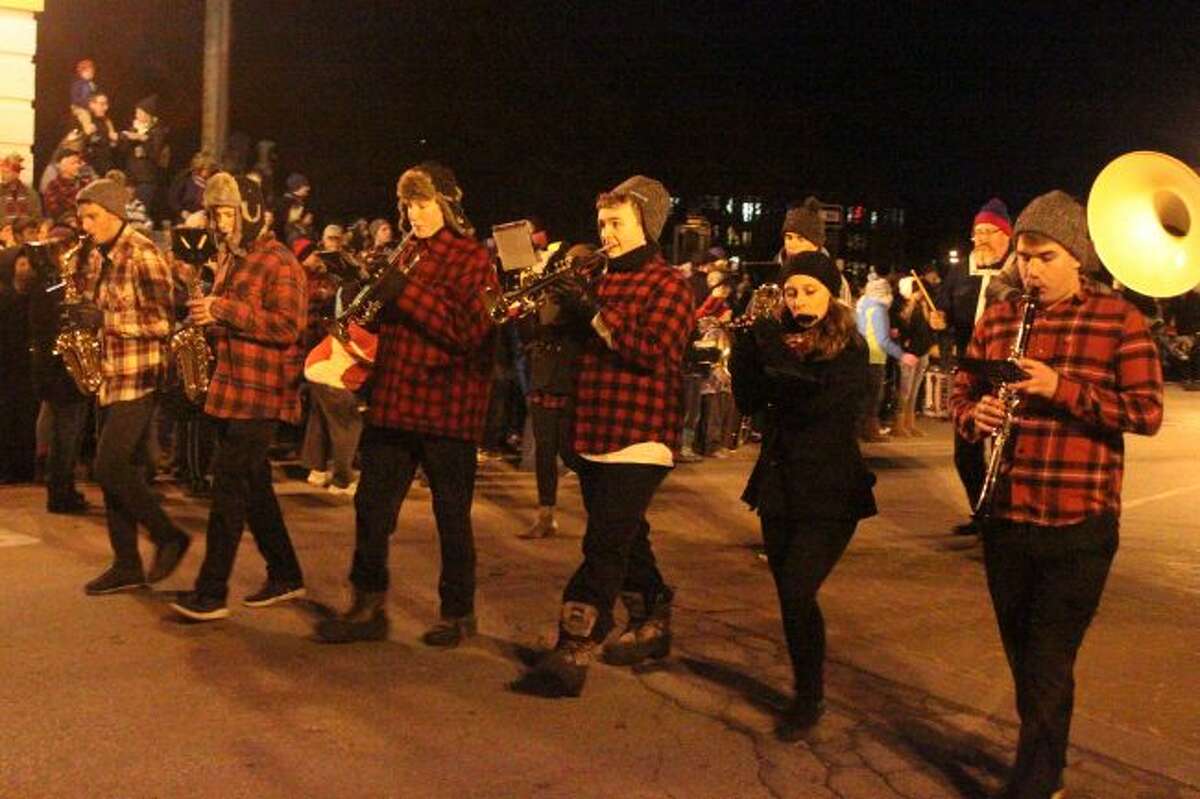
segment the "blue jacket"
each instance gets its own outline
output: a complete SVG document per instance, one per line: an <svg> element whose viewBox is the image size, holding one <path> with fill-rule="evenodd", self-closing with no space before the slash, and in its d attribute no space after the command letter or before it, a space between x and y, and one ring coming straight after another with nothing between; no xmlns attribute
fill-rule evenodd
<svg viewBox="0 0 1200 799"><path fill-rule="evenodd" d="M859 300L856 310L857 328L867 342L870 352L870 364L882 364L886 362L886 356L890 356L898 360L902 357L903 351L890 335L889 305L881 300L866 296Z"/></svg>

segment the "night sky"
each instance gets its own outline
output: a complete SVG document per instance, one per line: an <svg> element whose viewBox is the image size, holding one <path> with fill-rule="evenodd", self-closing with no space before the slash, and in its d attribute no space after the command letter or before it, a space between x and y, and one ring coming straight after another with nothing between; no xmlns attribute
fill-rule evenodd
<svg viewBox="0 0 1200 799"><path fill-rule="evenodd" d="M905 207L914 262L964 240L974 211L992 194L1007 200L1013 215L1034 195L1058 186L1082 197L1106 161L1131 149L1156 149L1200 164L1200 8L1189 2L1119 3L875 3L565 3L317 2L310 0L235 0L231 129L279 142L282 172L301 171L313 179L316 208L330 216L393 214L395 177L405 166L432 156L454 167L466 192L465 205L477 228L535 214L568 238L591 237L593 196L636 171L658 177L676 194L747 193L788 201L815 190L824 201ZM180 167L198 144L203 18L201 1L150 3L131 0L47 0L39 31L38 155L44 158L63 130L71 67L79 57L94 57L120 123L125 123L138 96L158 91Z"/></svg>

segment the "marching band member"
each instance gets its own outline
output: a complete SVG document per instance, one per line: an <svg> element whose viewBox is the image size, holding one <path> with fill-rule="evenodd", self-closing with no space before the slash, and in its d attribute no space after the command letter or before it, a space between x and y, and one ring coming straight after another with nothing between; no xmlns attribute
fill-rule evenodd
<svg viewBox="0 0 1200 799"><path fill-rule="evenodd" d="M730 362L735 400L742 414L766 413L762 448L742 498L759 513L767 558L775 582L794 678L795 695L775 733L785 741L798 740L822 716L825 625L817 599L817 593L845 550L860 520L877 513L872 491L874 476L867 470L857 443L855 410L868 390L868 348L856 326L854 311L837 300L842 279L835 265L822 253L810 251L786 260L779 275L785 306L779 317L758 318L751 329L737 334Z"/></svg>
<svg viewBox="0 0 1200 799"><path fill-rule="evenodd" d="M261 590L242 599L245 606L262 607L305 595L303 576L273 488L268 452L278 421L297 423L301 415L298 391L299 361L295 348L306 319L305 272L289 250L263 230L263 201L258 184L219 172L207 180L204 199L210 227L219 246L212 294L189 301L189 320L198 325L216 325L216 363L205 402L205 412L217 421L217 450L213 465L214 478L205 557L193 589L170 605L175 612L193 620L208 621L227 617L228 583L244 527L248 525L267 566L267 578Z"/></svg>
<svg viewBox="0 0 1200 799"><path fill-rule="evenodd" d="M429 646L453 647L476 632L474 606L476 557L470 516L476 470L476 446L482 438L490 391L494 327L484 303L484 288L499 289L488 251L476 241L460 205L462 193L451 170L436 163L424 163L406 171L398 180L397 193L401 210L412 227L413 237L381 280L378 297L383 300L374 383L360 446L361 476L355 499L356 543L350 575L355 599L346 613L318 624L317 637L331 643L387 638L389 623L385 612L389 539L418 465L428 475L441 548L440 619L421 639Z"/></svg>
<svg viewBox="0 0 1200 799"><path fill-rule="evenodd" d="M110 540L114 553L114 564L84 587L89 595L107 594L163 580L175 570L190 544L190 537L168 518L143 475L155 406L155 394L165 363L164 341L172 324L172 277L163 256L148 238L125 223L126 188L108 179L92 182L76 195L81 223L93 244L74 280L86 303L73 309L73 324L100 331L102 380L98 394L101 429L95 460L95 474L103 492ZM157 549L150 573L144 574L137 544L137 524L145 525Z"/></svg>
<svg viewBox="0 0 1200 799"><path fill-rule="evenodd" d="M1029 377L1007 387L1022 397L1007 468L1000 471L989 514L981 526L989 591L1015 686L1020 726L1015 765L1003 797L1043 799L1060 793L1074 696L1074 663L1085 633L1097 609L1117 546L1123 466L1123 432L1153 435L1163 422L1163 382L1157 350L1140 312L1122 297L1082 277L1081 272L1097 262L1089 237L1085 208L1066 194L1056 190L1032 200L1015 224L1016 258L1024 287L1037 294L1037 307L1020 366ZM957 432L969 441L979 441L999 428L1010 411L979 378L960 370L950 402ZM970 358L1008 359L1023 316L1018 302L1003 300L989 307L977 325L966 353Z"/></svg>
<svg viewBox="0 0 1200 799"><path fill-rule="evenodd" d="M672 591L664 582L651 548L645 515L655 492L673 465L672 454L681 424L682 357L693 325L693 296L686 282L661 256L657 242L668 215L669 197L661 182L636 175L596 199L600 238L610 259L607 272L593 289L582 279L569 281L558 297L564 314L587 334L577 379L572 441L588 522L583 544L584 560L564 590L557 645L512 687L516 690L543 696L579 696L589 667L613 625L613 607L619 593L629 612L629 627L605 651L605 661L629 666L648 657L662 658L669 652Z"/></svg>

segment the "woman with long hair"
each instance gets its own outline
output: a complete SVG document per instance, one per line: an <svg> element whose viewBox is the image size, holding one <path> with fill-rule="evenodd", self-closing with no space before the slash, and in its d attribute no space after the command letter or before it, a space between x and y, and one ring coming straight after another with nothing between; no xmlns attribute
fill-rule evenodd
<svg viewBox="0 0 1200 799"><path fill-rule="evenodd" d="M856 436L856 411L868 386L868 347L857 329L853 311L836 300L841 275L826 255L810 252L788 259L780 273L784 306L776 316L761 318L737 337L730 362L736 403L742 414L764 413L765 420L761 451L742 498L759 513L767 557L779 596L782 620L794 673L795 695L775 731L786 742L800 739L823 713L824 624L816 593L845 550L860 519L876 514L872 489L874 478L861 457Z"/></svg>

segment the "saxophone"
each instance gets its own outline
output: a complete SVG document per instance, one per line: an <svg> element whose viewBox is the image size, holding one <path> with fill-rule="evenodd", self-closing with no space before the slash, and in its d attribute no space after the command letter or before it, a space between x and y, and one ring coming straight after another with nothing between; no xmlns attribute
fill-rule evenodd
<svg viewBox="0 0 1200 799"><path fill-rule="evenodd" d="M185 324L171 336L168 345L171 360L185 396L192 404L198 404L203 401L209 387L214 357L201 327L190 323ZM188 284L189 299L199 299L203 297L201 282L202 265L195 265L194 272Z"/></svg>
<svg viewBox="0 0 1200 799"><path fill-rule="evenodd" d="M1014 422L1021 403L1021 396L1010 387L1010 383L1006 380L1000 384L996 395L1004 406L1004 418L993 434L992 446L982 489L973 509L974 515L985 517L990 514L997 480L1002 467L1008 458L1014 431ZM1017 361L1025 355L1037 305L1037 292L1028 290L1021 296L1021 320L1013 342L1007 362L1019 371Z"/></svg>
<svg viewBox="0 0 1200 799"><path fill-rule="evenodd" d="M64 366L83 395L92 395L97 393L103 381L101 350L101 343L96 331L79 326L70 319L70 309L84 303L76 282L76 277L82 262L81 249L86 239L84 235L78 241L59 256L58 263L64 293L62 301L64 313L52 352L62 358ZM47 289L53 291L57 286Z"/></svg>

